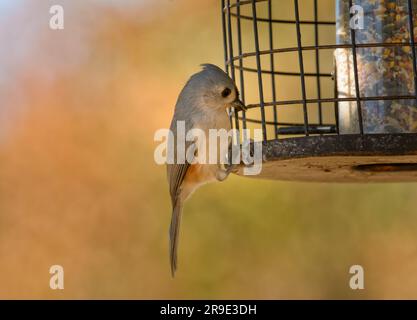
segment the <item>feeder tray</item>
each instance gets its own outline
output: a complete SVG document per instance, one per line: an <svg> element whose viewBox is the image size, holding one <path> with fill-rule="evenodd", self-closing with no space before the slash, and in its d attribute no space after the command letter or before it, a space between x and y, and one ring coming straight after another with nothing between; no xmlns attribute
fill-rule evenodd
<svg viewBox="0 0 417 320"><path fill-rule="evenodd" d="M263 148L263 165L260 175L248 177L294 181L294 180L320 182L417 182L417 140L414 134L376 134L374 135L342 135L296 138L268 141ZM243 176L243 167L238 174Z"/></svg>
<svg viewBox="0 0 417 320"><path fill-rule="evenodd" d="M225 70L237 84L243 101L248 107L247 112L231 112L231 122L236 129L262 129L263 159L262 172L258 175L248 177L271 179L328 182L417 182L417 75L414 27L417 22L417 0L378 1L358 0L354 2L342 0L303 0L302 11L297 0L222 0L222 13L225 62ZM363 7L364 29L350 28L349 21L361 12L349 13L353 4ZM288 85L297 82L295 96L288 96ZM329 34L333 34L334 43L323 43L322 39L329 39ZM329 16L329 6L334 20L322 20L321 16ZM294 39L294 45L288 45L288 37ZM287 118L290 107L292 119ZM256 82L251 81L249 75L256 78ZM243 166L237 174L243 175ZM330 50L332 59L328 59Z"/></svg>

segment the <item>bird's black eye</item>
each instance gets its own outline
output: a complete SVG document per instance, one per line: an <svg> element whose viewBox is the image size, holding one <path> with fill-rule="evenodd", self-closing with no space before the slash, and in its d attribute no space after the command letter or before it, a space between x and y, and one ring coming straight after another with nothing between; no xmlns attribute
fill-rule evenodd
<svg viewBox="0 0 417 320"><path fill-rule="evenodd" d="M227 88L225 88L222 92L221 94L223 98L224 98L228 97L231 93L231 89Z"/></svg>

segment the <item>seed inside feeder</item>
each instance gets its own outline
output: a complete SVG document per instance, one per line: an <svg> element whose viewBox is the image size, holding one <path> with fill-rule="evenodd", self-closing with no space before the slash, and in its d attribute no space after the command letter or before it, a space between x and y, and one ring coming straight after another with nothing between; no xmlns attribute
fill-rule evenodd
<svg viewBox="0 0 417 320"><path fill-rule="evenodd" d="M415 94L412 50L410 46L394 46L356 48L359 91L360 97L372 97L409 96ZM355 29L356 39L356 44L389 43L410 43L408 0L356 0L355 4L363 8L363 29ZM417 132L417 102L413 99L375 100L361 102L363 128L365 133L406 133ZM356 98L356 93L354 67L352 49L336 49L335 54L335 60L337 77L337 89L339 98ZM349 101L347 102L339 102L339 131L343 134L352 134L360 132L357 101ZM343 0L337 0L336 10L337 26L337 44L351 44L350 13L349 1ZM413 8L413 23L417 26L417 0L412 0ZM417 27L414 34L416 42ZM356 19L361 19L359 14Z"/></svg>

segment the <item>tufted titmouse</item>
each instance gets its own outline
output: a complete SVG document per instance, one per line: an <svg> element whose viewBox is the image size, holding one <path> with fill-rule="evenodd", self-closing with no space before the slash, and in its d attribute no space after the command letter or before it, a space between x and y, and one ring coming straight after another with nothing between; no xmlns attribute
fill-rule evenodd
<svg viewBox="0 0 417 320"><path fill-rule="evenodd" d="M217 66L210 64L204 64L202 70L191 77L181 92L177 101L170 129L176 138L168 144L168 148L177 148L178 140L176 136L179 121L185 122L185 132L195 129L200 129L209 137L209 129L231 129L229 117L227 113L228 107L239 111L246 108L239 99L239 93L232 79ZM231 166L227 167L216 164L204 164L174 161L174 164L167 164L167 173L172 203L172 216L170 228L170 256L171 270L173 277L177 268L177 250L182 207L186 199L201 185L218 180L222 181L229 175ZM189 150L192 142L185 142L185 151Z"/></svg>

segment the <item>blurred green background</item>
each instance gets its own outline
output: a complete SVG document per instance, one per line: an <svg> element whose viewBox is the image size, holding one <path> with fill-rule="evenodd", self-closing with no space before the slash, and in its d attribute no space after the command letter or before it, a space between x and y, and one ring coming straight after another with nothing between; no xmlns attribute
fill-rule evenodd
<svg viewBox="0 0 417 320"><path fill-rule="evenodd" d="M59 0L65 11L65 30L53 31L49 29L49 8L58 1L0 0L0 236L0 298L217 298L281 299L287 298L417 298L417 253L416 184L356 185L316 184L263 181L233 176L223 183L206 186L197 191L185 207L179 257L179 270L175 279L170 276L168 257L168 228L171 209L164 167L155 165L153 158L155 130L169 126L177 95L190 75L199 70L198 64L208 62L223 66L223 54L219 0L103 1ZM65 268L65 291L54 291L49 288L49 266L59 264ZM361 264L365 270L365 291L352 291L349 287L349 266Z"/></svg>

